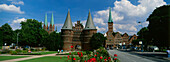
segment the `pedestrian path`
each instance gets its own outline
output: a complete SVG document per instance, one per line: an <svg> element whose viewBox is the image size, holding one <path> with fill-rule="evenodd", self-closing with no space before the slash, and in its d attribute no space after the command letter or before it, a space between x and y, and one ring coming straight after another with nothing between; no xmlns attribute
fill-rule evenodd
<svg viewBox="0 0 170 62"><path fill-rule="evenodd" d="M31 59L43 57L48 56L56 56L57 53L52 53L54 54L41 55L34 55L30 57L21 58L8 60L0 61L1 62L14 62L26 60ZM59 53L61 54L68 53L70 52L62 52L64 53ZM21 54L20 56L22 56Z"/></svg>

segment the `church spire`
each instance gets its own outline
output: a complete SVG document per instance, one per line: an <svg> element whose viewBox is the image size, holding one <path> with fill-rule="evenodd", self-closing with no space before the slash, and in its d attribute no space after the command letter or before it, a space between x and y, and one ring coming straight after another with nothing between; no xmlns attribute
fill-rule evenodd
<svg viewBox="0 0 170 62"><path fill-rule="evenodd" d="M109 6L109 17L108 22L113 22L111 14L111 8Z"/></svg>
<svg viewBox="0 0 170 62"><path fill-rule="evenodd" d="M53 13L52 14L51 18L51 22L50 25L51 23L53 27L54 24Z"/></svg>
<svg viewBox="0 0 170 62"><path fill-rule="evenodd" d="M94 25L90 11L89 9L89 11L88 18L86 24L85 29L96 29L96 27Z"/></svg>
<svg viewBox="0 0 170 62"><path fill-rule="evenodd" d="M68 9L68 13L64 24L62 28L63 29L72 29L72 25L73 27L70 15L70 11Z"/></svg>
<svg viewBox="0 0 170 62"><path fill-rule="evenodd" d="M48 23L47 20L47 14L45 14L45 18L44 23L46 27Z"/></svg>

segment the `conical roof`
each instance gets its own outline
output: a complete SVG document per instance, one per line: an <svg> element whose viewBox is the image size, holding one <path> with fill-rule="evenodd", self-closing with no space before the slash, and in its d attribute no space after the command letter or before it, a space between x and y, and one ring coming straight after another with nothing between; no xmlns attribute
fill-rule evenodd
<svg viewBox="0 0 170 62"><path fill-rule="evenodd" d="M109 8L109 17L108 22L113 22L111 14L111 8Z"/></svg>
<svg viewBox="0 0 170 62"><path fill-rule="evenodd" d="M45 14L45 18L44 23L46 27L48 23L47 20L47 14Z"/></svg>
<svg viewBox="0 0 170 62"><path fill-rule="evenodd" d="M52 12L51 20L50 25L51 23L53 27L54 23L53 14Z"/></svg>
<svg viewBox="0 0 170 62"><path fill-rule="evenodd" d="M88 17L85 27L85 29L96 29L96 27L94 25L90 11L89 12Z"/></svg>
<svg viewBox="0 0 170 62"><path fill-rule="evenodd" d="M64 24L62 28L63 29L72 29L73 26L72 23L70 15L70 11L69 10Z"/></svg>

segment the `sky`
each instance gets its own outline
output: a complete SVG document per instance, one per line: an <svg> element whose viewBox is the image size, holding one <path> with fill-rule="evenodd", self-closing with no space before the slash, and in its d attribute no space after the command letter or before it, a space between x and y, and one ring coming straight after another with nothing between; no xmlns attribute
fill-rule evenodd
<svg viewBox="0 0 170 62"><path fill-rule="evenodd" d="M109 7L111 8L113 23L113 31L115 32L119 32L122 34L126 32L127 33L130 35L136 34L142 27L147 27L149 23L146 20L151 13L152 13L154 9L163 5L167 5L170 4L170 0L0 0L0 26L5 25L3 24L7 23L11 26L13 30L20 29L21 27L20 22L24 21L27 19L34 19L39 21L40 22L44 22L45 14L47 14L48 22L49 24L51 20L51 15L53 12L54 19L54 23L57 28L57 31L60 32L63 25L65 21L67 14L68 10L70 10L71 19L73 23L73 27L75 24L79 19L84 26L87 20L89 10L90 10L93 20L98 32L104 33L107 32L108 28L107 30L108 23L107 25L109 14ZM141 24L137 23L139 22L143 22Z"/></svg>

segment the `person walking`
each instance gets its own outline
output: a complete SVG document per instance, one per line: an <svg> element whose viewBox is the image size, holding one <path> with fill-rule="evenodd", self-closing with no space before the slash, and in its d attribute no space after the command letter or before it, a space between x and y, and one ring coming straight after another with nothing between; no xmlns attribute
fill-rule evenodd
<svg viewBox="0 0 170 62"><path fill-rule="evenodd" d="M63 50L61 50L61 53L63 53Z"/></svg>
<svg viewBox="0 0 170 62"><path fill-rule="evenodd" d="M58 55L60 51L58 48Z"/></svg>

